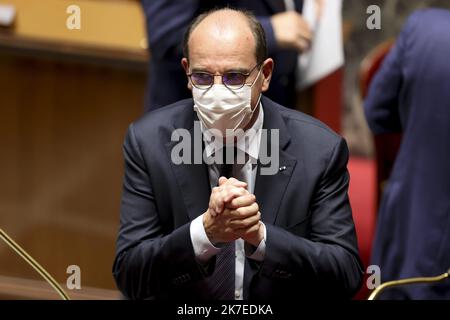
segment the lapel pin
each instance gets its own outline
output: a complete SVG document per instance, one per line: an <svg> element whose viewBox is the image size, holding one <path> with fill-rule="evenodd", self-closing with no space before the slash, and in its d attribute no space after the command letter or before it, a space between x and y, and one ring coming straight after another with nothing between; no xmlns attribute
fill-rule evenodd
<svg viewBox="0 0 450 320"><path fill-rule="evenodd" d="M281 172L286 170L288 168L285 166L283 166L279 168L280 173Z"/></svg>

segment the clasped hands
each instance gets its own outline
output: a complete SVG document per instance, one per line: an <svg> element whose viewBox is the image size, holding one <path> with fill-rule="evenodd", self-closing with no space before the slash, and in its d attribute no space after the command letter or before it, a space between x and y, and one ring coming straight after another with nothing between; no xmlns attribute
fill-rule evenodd
<svg viewBox="0 0 450 320"><path fill-rule="evenodd" d="M203 216L203 224L206 234L213 245L230 242L240 238L258 248L259 243L264 239L264 226L260 220L261 216L255 195L248 192L246 183L233 178L220 177L218 186L213 188L210 197L209 205L207 210Z"/></svg>

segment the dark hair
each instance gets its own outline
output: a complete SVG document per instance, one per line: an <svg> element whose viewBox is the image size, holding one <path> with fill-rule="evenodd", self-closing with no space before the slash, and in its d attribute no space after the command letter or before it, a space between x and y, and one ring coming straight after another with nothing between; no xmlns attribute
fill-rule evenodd
<svg viewBox="0 0 450 320"><path fill-rule="evenodd" d="M249 11L229 8L216 8L203 13L196 17L191 23L188 27L185 33L183 43L183 52L185 57L189 59L189 52L188 43L191 35L194 29L207 17L212 14L222 10L229 10L243 14L247 21L254 37L256 45L255 50L255 55L257 63L262 63L268 57L267 48L266 38L264 30L261 24L256 18L253 13Z"/></svg>

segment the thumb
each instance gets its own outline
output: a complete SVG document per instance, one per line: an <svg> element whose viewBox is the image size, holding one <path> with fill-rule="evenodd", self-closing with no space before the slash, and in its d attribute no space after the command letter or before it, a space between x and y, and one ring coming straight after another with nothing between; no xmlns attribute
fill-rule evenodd
<svg viewBox="0 0 450 320"><path fill-rule="evenodd" d="M228 179L222 176L223 177L220 177L218 182L219 184L219 186L221 186L225 184L228 180Z"/></svg>

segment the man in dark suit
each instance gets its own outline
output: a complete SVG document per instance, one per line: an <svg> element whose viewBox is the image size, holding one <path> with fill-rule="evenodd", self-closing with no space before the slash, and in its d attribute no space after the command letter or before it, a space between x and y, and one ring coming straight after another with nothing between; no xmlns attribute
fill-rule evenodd
<svg viewBox="0 0 450 320"><path fill-rule="evenodd" d="M446 10L428 9L416 12L409 19L391 51L371 84L365 107L368 123L374 133L403 132L402 144L380 207L372 263L380 266L382 281L420 276L432 276L444 273L450 266L450 76L450 34L443 30L450 30L450 12ZM428 285L406 286L396 289L387 290L384 297L402 299L425 299L450 298L450 282L437 285Z"/></svg>
<svg viewBox="0 0 450 320"><path fill-rule="evenodd" d="M150 298L201 299L293 299L317 297L350 298L360 286L362 273L353 221L347 193L349 178L347 169L348 151L345 141L320 122L299 112L282 107L260 94L268 90L274 62L268 57L264 31L254 15L224 8L198 17L188 30L185 45L186 56L182 62L187 74L193 97L149 113L131 125L124 143L125 173L121 213L121 223L113 272L119 289L128 297L134 299Z"/></svg>
<svg viewBox="0 0 450 320"><path fill-rule="evenodd" d="M191 96L191 92L186 88L185 75L179 63L183 55L181 45L185 31L190 22L198 15L213 8L229 6L248 10L256 15L266 32L269 55L274 59L276 66L273 76L271 87L266 94L273 100L283 105L291 108L295 107L295 74L297 66L298 54L307 48L311 39L311 32L307 24L300 14L302 7L303 0L262 0L256 1L234 0L176 0L142 0L143 7L147 23L147 30L151 59L149 65L149 79L147 85L145 107L146 111L153 110ZM287 7L285 3L291 3Z"/></svg>

